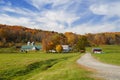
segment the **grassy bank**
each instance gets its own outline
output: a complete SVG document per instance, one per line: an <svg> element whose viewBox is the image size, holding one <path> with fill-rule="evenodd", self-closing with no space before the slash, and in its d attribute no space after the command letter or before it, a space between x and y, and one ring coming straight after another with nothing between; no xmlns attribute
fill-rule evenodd
<svg viewBox="0 0 120 80"><path fill-rule="evenodd" d="M42 52L33 52L29 53L18 53L8 54L10 53L4 54L0 54L0 80L95 80L89 76L92 73L84 69L79 67L80 66L76 64L76 60L80 57L80 55L79 53L63 54L46 54Z"/></svg>
<svg viewBox="0 0 120 80"><path fill-rule="evenodd" d="M118 65L120 66L120 46L116 45L106 45L102 46L98 46L103 49L103 54L93 54L93 56L97 58L99 60L106 63ZM86 49L89 51L92 49L90 48Z"/></svg>

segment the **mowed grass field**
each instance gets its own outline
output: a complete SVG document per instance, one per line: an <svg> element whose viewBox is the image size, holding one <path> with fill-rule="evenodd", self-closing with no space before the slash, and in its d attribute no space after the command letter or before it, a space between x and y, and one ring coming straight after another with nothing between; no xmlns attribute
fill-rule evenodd
<svg viewBox="0 0 120 80"><path fill-rule="evenodd" d="M102 48L103 52L102 54L93 54L94 57L103 62L111 64L118 65L120 66L120 45L105 45L103 46L99 46L99 48ZM89 48L87 50L89 51L93 48Z"/></svg>
<svg viewBox="0 0 120 80"><path fill-rule="evenodd" d="M76 63L76 60L83 54L77 53L54 53L46 53L48 54L41 52L37 52L19 53L9 53L5 52L7 53L0 53L0 80L95 80L95 79L90 77L90 75L93 73L81 67Z"/></svg>

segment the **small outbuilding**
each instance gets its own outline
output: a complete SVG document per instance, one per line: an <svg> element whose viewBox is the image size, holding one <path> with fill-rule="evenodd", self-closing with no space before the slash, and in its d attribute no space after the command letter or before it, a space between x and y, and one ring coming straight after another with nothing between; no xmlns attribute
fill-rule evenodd
<svg viewBox="0 0 120 80"><path fill-rule="evenodd" d="M92 52L95 53L101 54L102 53L102 49L100 48L94 48L93 47Z"/></svg>

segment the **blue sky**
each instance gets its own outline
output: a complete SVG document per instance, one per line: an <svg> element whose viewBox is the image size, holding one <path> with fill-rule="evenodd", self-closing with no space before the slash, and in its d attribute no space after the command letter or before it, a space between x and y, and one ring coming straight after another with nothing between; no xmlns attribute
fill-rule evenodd
<svg viewBox="0 0 120 80"><path fill-rule="evenodd" d="M17 25L25 26L31 28L41 29L45 30L61 32L73 32L79 34L91 33L108 32L113 32L120 31L120 0L0 0L0 24Z"/></svg>

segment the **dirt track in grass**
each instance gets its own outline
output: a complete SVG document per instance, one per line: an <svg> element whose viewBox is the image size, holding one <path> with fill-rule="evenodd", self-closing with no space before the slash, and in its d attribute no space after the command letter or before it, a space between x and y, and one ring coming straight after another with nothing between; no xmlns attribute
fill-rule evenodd
<svg viewBox="0 0 120 80"><path fill-rule="evenodd" d="M109 80L120 80L120 66L117 66L103 63L99 61L98 61L92 57L90 53L86 53L86 54L81 57L81 58L77 60L77 63L83 66L96 70L96 72L94 76L97 77L104 78L102 79Z"/></svg>

